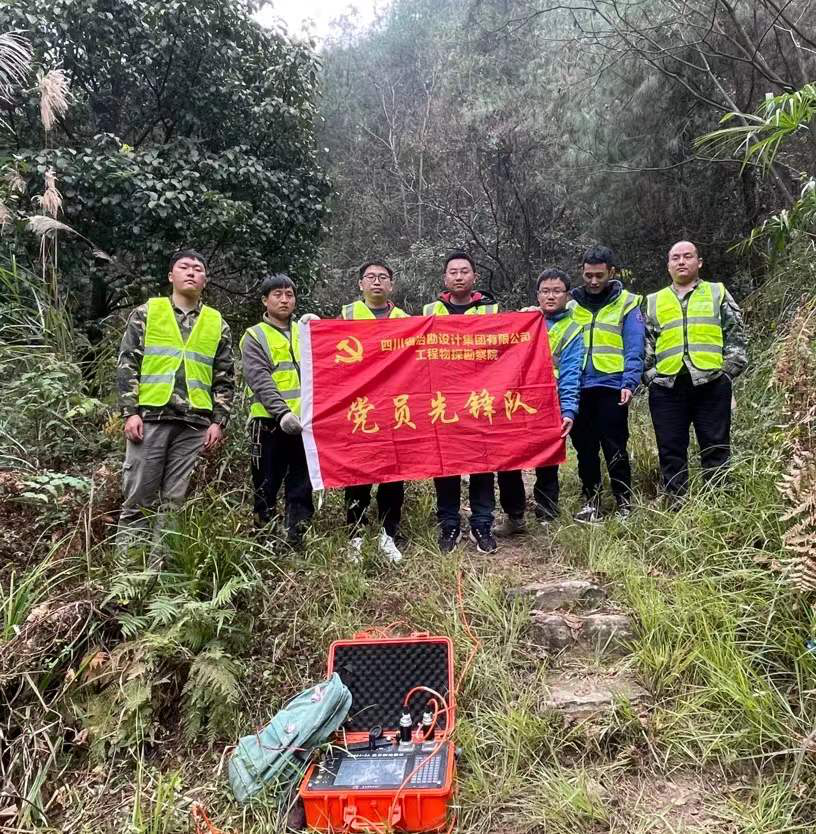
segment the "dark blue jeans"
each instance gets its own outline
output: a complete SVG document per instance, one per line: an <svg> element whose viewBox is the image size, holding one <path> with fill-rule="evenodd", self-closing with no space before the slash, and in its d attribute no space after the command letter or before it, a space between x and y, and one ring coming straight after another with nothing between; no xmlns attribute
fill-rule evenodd
<svg viewBox="0 0 816 834"><path fill-rule="evenodd" d="M480 473L469 475L469 499L471 511L470 524L472 528L492 528L495 507L494 473ZM449 476L434 479L437 498L437 518L440 527L451 527L460 525L461 476Z"/></svg>

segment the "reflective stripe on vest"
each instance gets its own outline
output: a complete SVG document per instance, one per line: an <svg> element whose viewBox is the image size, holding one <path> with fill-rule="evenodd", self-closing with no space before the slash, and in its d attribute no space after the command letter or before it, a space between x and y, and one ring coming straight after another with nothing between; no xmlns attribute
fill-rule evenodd
<svg viewBox="0 0 816 834"><path fill-rule="evenodd" d="M139 392L139 406L160 407L169 403L174 387L176 374L183 361L189 403L193 408L212 411L213 407L211 392L213 363L221 337L222 319L219 312L208 306L203 306L185 343L183 339L169 298L153 298L148 301L144 351L140 369Z"/></svg>
<svg viewBox="0 0 816 834"><path fill-rule="evenodd" d="M571 316L565 316L552 324L548 324L548 337L555 379L559 379L560 360L563 350L577 337L582 333L582 327L573 320Z"/></svg>
<svg viewBox="0 0 816 834"><path fill-rule="evenodd" d="M641 303L642 296L622 290L619 296L611 303L594 312L586 309L573 300L568 305L574 320L583 327L585 352L583 365L584 369L591 356L594 368L601 373L622 373L625 367L623 337L623 321L626 315Z"/></svg>
<svg viewBox="0 0 816 834"><path fill-rule="evenodd" d="M363 301L359 300L349 304L344 305L341 310L341 317L346 320L363 319L376 319L377 317ZM406 318L409 314L394 305L390 310L388 318Z"/></svg>
<svg viewBox="0 0 816 834"><path fill-rule="evenodd" d="M672 289L668 287L647 297L647 315L650 321L656 324L658 331L655 350L656 370L660 375L673 376L682 370L684 356L688 356L693 365L700 370L720 370L723 366L723 335L720 310L725 294L724 284L701 281L689 294L686 310Z"/></svg>
<svg viewBox="0 0 816 834"><path fill-rule="evenodd" d="M423 315L448 315L451 313L441 301L437 301L424 305L423 310ZM464 315L498 313L498 304L488 304L469 308L465 311Z"/></svg>
<svg viewBox="0 0 816 834"><path fill-rule="evenodd" d="M280 330L262 322L246 330L241 340L241 348L246 337L254 338L263 348L272 369L271 377L289 409L296 415L300 415L300 400L301 396L299 367L300 359L298 327L294 322L290 330L291 342ZM269 413L247 385L247 392L251 399L250 417L271 417Z"/></svg>

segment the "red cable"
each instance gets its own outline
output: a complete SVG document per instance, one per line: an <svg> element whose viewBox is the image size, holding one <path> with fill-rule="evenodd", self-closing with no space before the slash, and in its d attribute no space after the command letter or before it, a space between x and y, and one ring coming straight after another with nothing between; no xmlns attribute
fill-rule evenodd
<svg viewBox="0 0 816 834"><path fill-rule="evenodd" d="M195 827L195 834L223 834L211 821L202 803L194 802L191 807L191 814Z"/></svg>

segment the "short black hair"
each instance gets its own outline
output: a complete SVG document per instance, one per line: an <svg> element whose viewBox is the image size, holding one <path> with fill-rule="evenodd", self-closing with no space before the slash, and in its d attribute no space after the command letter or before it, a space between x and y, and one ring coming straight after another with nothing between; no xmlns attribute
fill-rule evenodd
<svg viewBox="0 0 816 834"><path fill-rule="evenodd" d="M535 289L537 294L543 281L555 279L562 282L566 291L569 292L571 285L569 275L563 270L556 268L549 268L542 271L538 276Z"/></svg>
<svg viewBox="0 0 816 834"><path fill-rule="evenodd" d="M377 266L381 267L387 271L389 275L389 278L393 280L393 276L394 274L392 269L383 259L372 259L365 262L359 269L359 279L362 279L369 267L373 266Z"/></svg>
<svg viewBox="0 0 816 834"><path fill-rule="evenodd" d="M185 258L191 258L200 261L207 270L207 260L203 254L196 250L187 248L178 250L171 255L169 263L169 271L172 271L173 268L178 261Z"/></svg>
<svg viewBox="0 0 816 834"><path fill-rule="evenodd" d="M296 286L290 277L283 273L275 273L265 277L261 284L261 293L262 297L266 297L273 290L289 288L296 292Z"/></svg>
<svg viewBox="0 0 816 834"><path fill-rule="evenodd" d="M445 260L443 271L446 271L449 263L453 260L459 259L466 260L470 265L474 272L476 272L476 265L472 257L464 251L458 250L448 254Z"/></svg>
<svg viewBox="0 0 816 834"><path fill-rule="evenodd" d="M587 249L581 262L583 264L604 264L612 268L617 268L618 264L617 259L613 251L608 247L601 245L593 245Z"/></svg>

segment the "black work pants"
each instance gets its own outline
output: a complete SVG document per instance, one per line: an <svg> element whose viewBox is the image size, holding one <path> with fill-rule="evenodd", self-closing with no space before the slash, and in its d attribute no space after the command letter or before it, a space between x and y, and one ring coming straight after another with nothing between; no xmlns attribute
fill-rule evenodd
<svg viewBox="0 0 816 834"><path fill-rule="evenodd" d="M404 499L404 481L378 484L376 499L379 519L388 535L393 538L398 531ZM366 512L369 505L373 485L368 484L354 486L346 488L344 493L347 522L350 526L355 527L366 522Z"/></svg>
<svg viewBox="0 0 816 834"><path fill-rule="evenodd" d="M586 500L594 500L599 495L601 487L601 474L600 453L602 449L606 463L613 494L618 504L628 504L631 496L631 469L627 446L629 434L628 427L628 405L620 406L620 389L600 387L582 388L579 409L570 436L577 455L579 476L582 486L583 495Z"/></svg>
<svg viewBox="0 0 816 834"><path fill-rule="evenodd" d="M724 374L710 382L697 386L693 385L689 373L677 375L672 389L652 383L649 389L649 405L657 442L662 479L665 490L672 495L683 496L688 489L688 452L690 428L693 424L700 449L701 464L703 477L708 480L727 466L730 455L730 433L732 386L729 378Z"/></svg>
<svg viewBox="0 0 816 834"><path fill-rule="evenodd" d="M535 468L536 478L533 494L536 507L536 515L541 518L554 519L558 514L559 488L558 469L556 465ZM499 492L499 499L502 509L509 517L518 519L523 517L526 506L526 498L521 470L505 472L499 472L497 476Z"/></svg>
<svg viewBox="0 0 816 834"><path fill-rule="evenodd" d="M263 418L256 418L251 421L252 452L251 457L251 467L254 490L254 507L256 526L261 527L267 524L275 514L278 495L282 484L284 488L285 522L287 532L292 536L301 532L313 515L312 490L302 437L298 435L288 435L279 428L274 420Z"/></svg>
<svg viewBox="0 0 816 834"><path fill-rule="evenodd" d="M469 499L471 511L470 524L472 528L492 528L495 505L494 473L479 473L469 475ZM461 476L434 477L437 500L437 519L441 527L458 527L460 523L461 485Z"/></svg>

